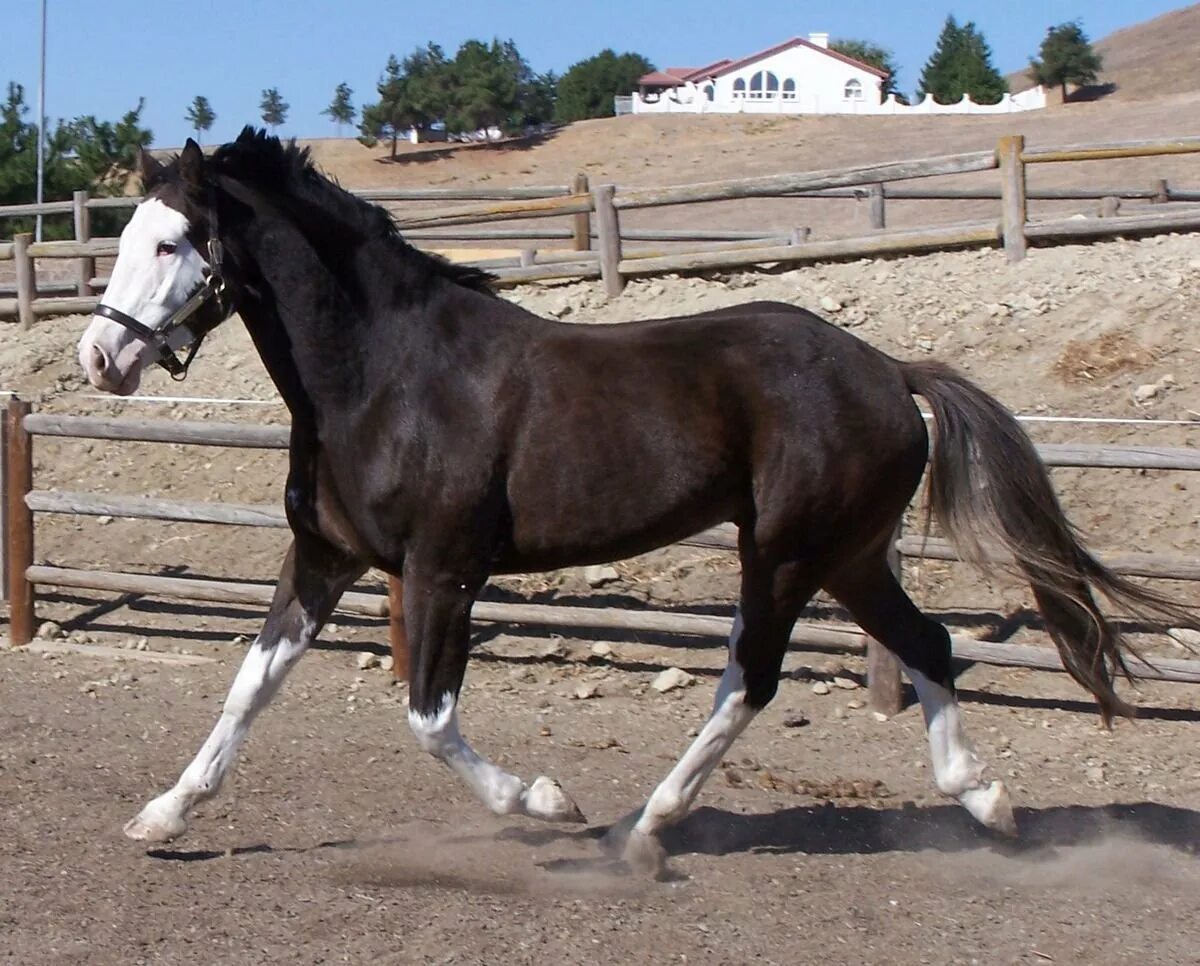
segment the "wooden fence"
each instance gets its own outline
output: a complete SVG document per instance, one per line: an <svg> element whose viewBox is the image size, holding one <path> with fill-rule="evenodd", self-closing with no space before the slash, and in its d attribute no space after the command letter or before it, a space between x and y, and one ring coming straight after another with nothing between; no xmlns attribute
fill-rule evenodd
<svg viewBox="0 0 1200 966"><path fill-rule="evenodd" d="M5 416L6 467L2 481L7 510L4 561L10 605L10 639L15 647L28 643L35 636L35 586L44 585L225 603L268 605L274 588L265 584L72 569L34 564L34 514L61 513L200 523L286 528L285 516L278 506L180 501L36 489L33 471L33 438L39 436L171 443L264 449L286 449L289 435L287 427L164 420L144 420L37 414L27 401L11 399ZM728 637L732 619L705 614L481 601L472 609L475 620L559 628ZM867 653L871 706L890 715L901 709L900 670L892 656L856 628L845 625L802 623L792 632L792 644L833 653ZM1044 444L1038 449L1049 466L1200 470L1200 453L1186 448ZM397 676L406 675L407 649L401 612L403 586L391 577L388 594L350 592L339 604L340 611L388 620ZM955 657L977 662L1061 670L1058 654L1050 648L983 641L955 635L951 640ZM1184 580L1200 580L1200 558L1124 552L1105 559L1118 573ZM1142 677L1200 683L1200 661L1155 659L1153 665L1134 662L1135 673ZM947 543L898 534L893 549L897 573L902 558L955 559ZM680 545L722 550L736 550L736 532L727 524L696 535Z"/></svg>
<svg viewBox="0 0 1200 966"><path fill-rule="evenodd" d="M1030 189L1025 181L1028 165L1155 156L1200 152L1200 137L1031 149L1020 135L1001 138L995 150L824 171L815 171L658 188L619 190L613 185L591 185L582 173L570 185L497 189L382 189L358 192L362 197L382 203L472 201L479 203L444 210L401 213L395 219L408 238L418 243L478 241L501 242L570 241L572 249L541 252L529 247L519 256L484 261L502 285L563 278L601 278L607 294L617 295L630 277L676 272L718 270L770 263L797 264L839 258L873 257L970 246L1003 246L1010 261L1022 258L1030 242L1049 243L1128 235L1200 229L1200 209L1176 204L1169 210L1120 214L1122 199L1152 203L1200 201L1200 190L1172 188L1161 178L1149 186L1084 189ZM76 235L75 241L33 243L29 235L17 235L12 243L0 243L0 259L16 261L16 298L0 298L0 318L15 318L27 328L37 316L91 311L107 279L95 277L95 258L116 254L116 239L90 239L88 213L95 208L135 204L137 198L91 199L78 192L73 201L0 208L0 218L37 213L73 213ZM771 231L634 229L621 227L622 212L747 198L868 198L871 226L867 234L835 239L813 239L805 227ZM999 218L944 226L896 230L887 228L887 199L1000 200ZM1029 221L1027 204L1038 199L1102 201L1096 217ZM903 185L923 178L996 170L1000 181L995 188L939 188ZM39 289L34 266L38 258L75 260L75 278L70 284ZM570 227L544 226L547 218L570 218ZM512 222L539 219L544 224L523 230ZM502 228L465 227L504 223ZM665 250L663 244L687 247Z"/></svg>

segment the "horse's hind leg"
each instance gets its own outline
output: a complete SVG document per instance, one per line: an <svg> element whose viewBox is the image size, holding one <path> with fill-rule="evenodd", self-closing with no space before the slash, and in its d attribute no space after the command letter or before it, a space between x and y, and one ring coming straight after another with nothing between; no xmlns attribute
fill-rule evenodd
<svg viewBox="0 0 1200 966"><path fill-rule="evenodd" d="M898 656L917 692L926 721L935 779L940 792L956 799L983 825L1009 835L1017 833L1007 789L1000 780L987 781L984 776L986 766L967 739L953 681L950 638L944 627L921 613L901 588L881 554L839 576L825 588L848 609L858 625Z"/></svg>
<svg viewBox="0 0 1200 966"><path fill-rule="evenodd" d="M728 662L718 687L713 712L698 736L664 780L655 788L624 843L623 855L632 866L662 876L665 871L665 853L657 837L663 829L681 820L688 812L705 781L747 725L774 698L791 628L817 584L799 563L768 565L743 552L742 598L729 643ZM612 833L618 839L623 830L619 828Z"/></svg>
<svg viewBox="0 0 1200 966"><path fill-rule="evenodd" d="M316 636L344 591L366 568L325 544L306 539L306 550L299 541L293 543L281 571L274 598L262 630L250 648L228 693L220 719L196 756L171 789L149 802L124 828L126 836L139 841L167 842L186 832L188 811L196 804L215 795L255 717L268 704L287 674Z"/></svg>

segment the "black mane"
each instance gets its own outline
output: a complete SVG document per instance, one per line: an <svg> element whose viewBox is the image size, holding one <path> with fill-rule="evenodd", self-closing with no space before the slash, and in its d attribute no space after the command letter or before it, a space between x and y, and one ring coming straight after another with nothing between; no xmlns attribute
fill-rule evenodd
<svg viewBox="0 0 1200 966"><path fill-rule="evenodd" d="M252 185L272 196L290 198L306 206L315 206L335 218L341 226L361 238L383 241L413 273L415 281L434 276L475 291L492 295L493 276L477 268L457 265L439 256L421 251L403 239L391 215L382 208L355 196L317 168L308 149L297 146L294 141L286 143L260 129L246 126L235 141L221 146L211 155L210 163L218 173Z"/></svg>

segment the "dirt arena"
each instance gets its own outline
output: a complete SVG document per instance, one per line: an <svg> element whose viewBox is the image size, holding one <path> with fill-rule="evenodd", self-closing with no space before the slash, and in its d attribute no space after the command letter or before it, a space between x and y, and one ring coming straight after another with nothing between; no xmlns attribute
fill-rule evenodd
<svg viewBox="0 0 1200 966"><path fill-rule="evenodd" d="M447 771L419 752L406 726L405 689L361 656L386 654L383 626L338 616L255 729L221 796L197 811L188 838L150 853L124 840L119 829L147 798L172 782L208 732L261 611L77 592L44 594L38 613L70 640L119 648L127 659L0 652L0 954L20 963L630 963L1196 963L1200 939L1195 897L1200 894L1200 691L1188 685L1143 685L1135 694L1143 719L1104 733L1086 697L1062 674L968 666L959 678L969 731L1013 796L1022 837L1012 844L983 833L933 789L919 707L882 722L866 709L861 659L794 650L775 702L746 733L702 794L697 811L668 837L673 880L657 884L627 875L598 846L603 830L642 802L706 717L724 657L721 641L642 636L578 638L481 624L463 703L463 731L481 752L528 779L544 773L561 780L589 817L587 827L559 828L490 816ZM1027 423L1037 440L1194 446L1199 438L1200 250L1194 235L1035 250L1016 267L992 250L634 283L609 302L595 283L531 286L506 294L538 313L571 322L607 322L696 311L764 297L809 306L897 357L948 359L1021 414L1115 418L1133 423ZM583 166L596 183L653 184L667 151L676 182L933 154L935 118L905 130L882 120L865 141L826 121L714 119L700 140L670 117L626 126L622 151L602 152L599 122L573 126L537 149L344 162L344 183L564 183ZM279 423L287 420L243 330L234 322L210 338L183 390L188 396L261 401L262 405L149 404L91 397L73 355L85 318L40 321L28 336L0 333L0 389L17 390L43 411ZM283 484L283 453L44 439L34 444L38 488L277 504ZM46 515L37 522L38 563L271 581L287 540L283 532ZM1065 508L1099 550L1198 554L1200 512L1190 474L1131 470L1055 470ZM616 579L592 588L578 570L495 581L491 598L731 613L737 568L727 553L673 550L615 564ZM1026 588L952 564L909 562L905 580L919 602L958 632L1044 645ZM1198 114L1198 95L1049 113L1028 121L1031 144L1159 136ZM721 212L721 226L812 224L818 233L843 230L863 212L797 201ZM943 152L988 148L1005 129L991 118L937 127ZM1155 159L1114 167L1113 183L1167 176L1196 187L1194 159ZM696 683L661 695L649 684L664 667L684 668ZM145 395L177 395L182 389L156 372L142 386ZM1187 657L1170 639L1138 635L1150 653ZM961 207L923 209L922 222L979 216ZM1200 604L1196 587L1163 584L1187 602ZM669 225L691 227L708 214L696 210ZM843 617L818 599L814 619ZM896 204L895 225L919 216ZM147 653L193 663L153 663Z"/></svg>

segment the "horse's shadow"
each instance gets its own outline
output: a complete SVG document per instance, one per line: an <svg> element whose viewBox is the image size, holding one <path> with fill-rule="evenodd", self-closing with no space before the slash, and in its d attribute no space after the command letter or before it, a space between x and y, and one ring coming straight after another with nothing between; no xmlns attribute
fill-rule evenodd
<svg viewBox="0 0 1200 966"><path fill-rule="evenodd" d="M956 805L884 808L827 804L798 806L765 813L734 813L711 807L701 807L660 837L668 856L752 854L864 855L932 850L948 853L986 850L1012 856L1053 857L1056 849L1094 844L1114 837L1168 847L1191 856L1200 855L1200 811L1149 802L1095 806L1064 806L1017 809L1018 838L1003 838L979 826L964 809ZM509 827L500 835L538 847L555 838L601 837L607 830L593 828L583 832ZM569 858L538 863L549 871L574 871L611 863L611 859Z"/></svg>

